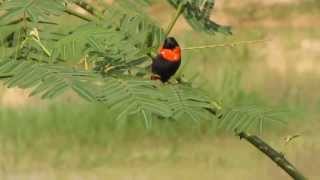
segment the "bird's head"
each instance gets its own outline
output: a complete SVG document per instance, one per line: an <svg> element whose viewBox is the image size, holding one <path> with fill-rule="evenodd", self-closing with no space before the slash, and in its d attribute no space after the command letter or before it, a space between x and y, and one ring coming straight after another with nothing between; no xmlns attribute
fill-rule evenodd
<svg viewBox="0 0 320 180"><path fill-rule="evenodd" d="M173 37L167 37L164 42L163 47L165 49L172 49L172 50L178 47L179 47L179 45L175 38Z"/></svg>

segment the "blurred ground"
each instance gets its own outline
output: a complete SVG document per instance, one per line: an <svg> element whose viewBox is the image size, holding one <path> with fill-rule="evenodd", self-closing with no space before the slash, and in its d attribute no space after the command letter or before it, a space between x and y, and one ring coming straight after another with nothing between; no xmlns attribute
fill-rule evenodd
<svg viewBox="0 0 320 180"><path fill-rule="evenodd" d="M320 20L320 0L270 0L266 1L252 0L217 0L213 19L222 24L233 25L234 33L233 37L210 37L196 33L181 19L173 32L184 47L208 44L267 38L272 40L265 43L240 47L184 52L185 65L183 71L187 77L200 72L199 83L216 97L231 103L260 103L277 107L283 107L295 113L288 127L280 131L268 132L262 136L275 147L284 153L286 157L311 179L320 179L318 169L320 162L319 120L320 61ZM19 119L18 126L11 122L1 120L0 126L13 128L1 135L0 139L4 139L8 133L12 140L2 140L0 147L0 179L20 180L57 179L114 179L118 180L181 179L185 180L206 179L240 180L269 179L290 179L268 159L247 143L232 136L220 135L212 137L207 134L192 138L185 137L151 138L145 135L134 135L122 142L122 138L103 145L92 143L84 137L90 136L104 139L107 129L99 134L92 134L96 127L99 131L100 124L91 128L87 123L93 121L89 115L87 121L81 121L74 127L66 122L64 134L60 134L60 129L48 129L47 137L36 133L28 132L25 128L32 128L29 122L38 117L54 116L51 125L61 123L64 129L63 122L69 118L65 114L75 114L73 124L80 118L88 116L81 111L45 114L48 102L41 101L36 97L29 98L24 90L0 88L0 100L2 108L14 109L15 115L0 114L1 119ZM160 24L166 26L173 12L171 7L158 3L149 10ZM285 145L283 137L294 134L301 134L301 137ZM226 84L227 74L233 80ZM90 110L90 114L99 114L93 110ZM26 115L30 111L36 115ZM109 134L111 139L118 139ZM99 119L102 114L94 116ZM56 139L49 139L57 135Z"/></svg>

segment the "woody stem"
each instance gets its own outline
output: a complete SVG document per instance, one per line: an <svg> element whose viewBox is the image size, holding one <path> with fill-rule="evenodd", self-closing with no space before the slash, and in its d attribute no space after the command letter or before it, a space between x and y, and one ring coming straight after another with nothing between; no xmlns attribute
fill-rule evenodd
<svg viewBox="0 0 320 180"><path fill-rule="evenodd" d="M165 32L165 37L167 37L170 33L177 21L181 14L182 14L185 7L185 3L180 3L178 6L178 8L176 12L176 13L172 19Z"/></svg>

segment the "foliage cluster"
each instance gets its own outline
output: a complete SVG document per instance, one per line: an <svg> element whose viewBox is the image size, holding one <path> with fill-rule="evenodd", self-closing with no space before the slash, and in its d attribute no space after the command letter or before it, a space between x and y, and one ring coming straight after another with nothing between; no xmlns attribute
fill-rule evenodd
<svg viewBox="0 0 320 180"><path fill-rule="evenodd" d="M92 2L81 0L3 0L0 5L0 79L9 87L31 88L31 95L39 95L43 98L53 98L69 90L73 91L88 101L103 103L111 112L115 112L117 121L124 120L131 116L139 116L143 118L147 127L151 126L152 118L176 120L190 119L196 121L207 119L212 120L220 116L222 125L232 129L246 127L255 122L261 122L264 117L259 114L245 120L234 121L235 117L243 116L243 111L229 111L222 115L223 109L200 89L194 87L190 81L178 77L178 82L164 85L149 80L150 66L153 56L174 25L179 16L183 15L192 28L198 31L213 34L217 33L231 34L230 27L218 25L210 19L214 5L214 0L167 0L178 12L166 31L154 22L145 11L153 2L149 0L118 0L109 5L102 0ZM67 25L63 23L62 19L73 22ZM232 118L228 114L233 113Z"/></svg>

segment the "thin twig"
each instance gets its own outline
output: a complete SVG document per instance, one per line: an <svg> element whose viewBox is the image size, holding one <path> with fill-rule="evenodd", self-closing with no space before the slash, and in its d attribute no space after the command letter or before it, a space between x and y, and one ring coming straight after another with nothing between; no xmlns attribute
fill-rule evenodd
<svg viewBox="0 0 320 180"><path fill-rule="evenodd" d="M307 180L307 178L302 174L285 158L283 154L278 152L260 138L254 135L250 135L245 132L236 132L240 139L244 139L246 140L262 152L266 155L282 169L290 176L295 180Z"/></svg>
<svg viewBox="0 0 320 180"><path fill-rule="evenodd" d="M165 32L165 37L167 37L170 33L177 21L180 16L183 12L185 8L185 3L180 3L178 6L177 10L170 23L167 28Z"/></svg>
<svg viewBox="0 0 320 180"><path fill-rule="evenodd" d="M64 11L69 14L79 18L83 20L88 21L88 22L93 21L93 18L89 17L90 16L85 15L82 13L79 12L73 9L75 8L70 6L72 5L70 3L66 3L65 6L66 6ZM79 6L75 4L74 5L82 9L87 12L86 10Z"/></svg>
<svg viewBox="0 0 320 180"><path fill-rule="evenodd" d="M37 29L38 28L35 28L31 31L30 32L28 36L25 40L24 42L26 42L29 38L38 44L40 47L45 53L48 57L51 57L51 53L41 41L40 38L39 33Z"/></svg>
<svg viewBox="0 0 320 180"><path fill-rule="evenodd" d="M237 42L222 44L214 44L201 46L189 47L185 47L181 49L183 50L190 50L201 49L210 48L227 47L232 47L240 45L254 44L267 42L268 41L272 41L269 39L260 39L258 40L241 41Z"/></svg>
<svg viewBox="0 0 320 180"><path fill-rule="evenodd" d="M80 7L85 10L90 14L93 16L95 16L99 18L99 19L103 19L103 14L93 6L89 4L88 3L83 1L78 1L80 2L75 2L75 4L76 4Z"/></svg>
<svg viewBox="0 0 320 180"><path fill-rule="evenodd" d="M12 75L0 75L0 79L12 78L14 76Z"/></svg>

